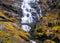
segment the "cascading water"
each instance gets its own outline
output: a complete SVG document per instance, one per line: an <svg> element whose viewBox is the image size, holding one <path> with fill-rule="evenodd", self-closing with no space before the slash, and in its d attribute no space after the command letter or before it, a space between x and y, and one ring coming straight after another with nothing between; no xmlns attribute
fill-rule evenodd
<svg viewBox="0 0 60 43"><path fill-rule="evenodd" d="M41 7L39 10L38 4L40 3L37 3L41 0L23 0L21 7L23 14L23 16L21 18L21 28L26 31L28 32L36 26L37 22L42 16L42 12ZM36 42L32 40L31 42L33 43L37 43Z"/></svg>
<svg viewBox="0 0 60 43"><path fill-rule="evenodd" d="M36 9L38 8L38 4L39 0L23 0L21 7L23 14L23 16L21 18L21 28L26 31L29 32L31 30L29 29L33 29L30 27L33 27L37 24L38 18L39 20L42 16L41 12L42 14L41 9ZM32 25L33 26L31 26L31 25Z"/></svg>

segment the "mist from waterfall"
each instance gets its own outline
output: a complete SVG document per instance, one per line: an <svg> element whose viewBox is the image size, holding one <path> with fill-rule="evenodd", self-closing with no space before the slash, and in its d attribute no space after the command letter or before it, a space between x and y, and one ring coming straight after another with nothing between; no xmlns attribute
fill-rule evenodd
<svg viewBox="0 0 60 43"><path fill-rule="evenodd" d="M39 0L23 0L21 7L23 13L23 16L21 17L21 23L22 24L21 27L24 30L28 32L30 31L31 27L30 25L32 25L35 26L37 23L38 20L43 16L41 15L41 9L39 9L39 11L37 9L34 9L38 7L37 5L38 5L38 2ZM34 7L36 7L34 8Z"/></svg>

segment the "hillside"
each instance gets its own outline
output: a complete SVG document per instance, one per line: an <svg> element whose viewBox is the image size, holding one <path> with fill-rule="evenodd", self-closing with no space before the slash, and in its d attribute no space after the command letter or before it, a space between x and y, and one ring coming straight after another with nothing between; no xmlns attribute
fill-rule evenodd
<svg viewBox="0 0 60 43"><path fill-rule="evenodd" d="M0 0L0 43L31 43L31 37L30 39L31 35L33 39L38 43L43 43L41 42L46 43L58 43L56 42L60 43L60 4L59 0L56 1L52 0L54 1L50 0L49 2L50 4L49 6L47 2L46 4L47 0L43 0L42 4L43 3L41 6L44 10L45 8L46 14L46 15L41 18L38 22L36 28L31 31L30 33L25 31L20 28L20 24L21 26L20 21L20 17L22 16L21 7L20 9L21 2L18 1L20 0L16 1L18 0ZM18 4L16 5L18 6L14 6L14 3ZM55 40L59 39L58 40L58 41ZM53 7L53 5L54 5L54 6ZM39 7L40 7L40 6L39 5Z"/></svg>

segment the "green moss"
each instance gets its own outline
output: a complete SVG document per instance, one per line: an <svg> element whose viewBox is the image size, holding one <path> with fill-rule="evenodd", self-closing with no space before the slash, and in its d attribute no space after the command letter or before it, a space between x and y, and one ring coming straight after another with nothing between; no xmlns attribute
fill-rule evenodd
<svg viewBox="0 0 60 43"><path fill-rule="evenodd" d="M60 5L60 2L58 2L58 5Z"/></svg>
<svg viewBox="0 0 60 43"><path fill-rule="evenodd" d="M0 37L0 42L2 43L6 43L6 42L5 38Z"/></svg>
<svg viewBox="0 0 60 43"><path fill-rule="evenodd" d="M12 43L12 38L13 37L9 36L7 37L7 41L9 41L11 43Z"/></svg>

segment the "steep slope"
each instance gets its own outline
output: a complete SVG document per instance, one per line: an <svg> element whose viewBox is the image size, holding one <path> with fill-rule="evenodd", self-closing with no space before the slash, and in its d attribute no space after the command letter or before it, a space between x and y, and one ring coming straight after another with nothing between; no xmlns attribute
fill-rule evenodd
<svg viewBox="0 0 60 43"><path fill-rule="evenodd" d="M55 43L56 42L55 39L57 38L58 39L59 38L60 40L60 11L59 7L60 9L59 5L60 7L60 2L57 3L56 1L57 5L55 6L58 6L54 8L53 5L55 5L51 3L52 1L52 0L49 1L51 6L49 8L49 4L48 6L46 2L48 0L43 0L43 3L41 7L45 9L46 11L46 15L40 19L40 20L37 25L35 29L32 29L34 30L30 32L32 33L29 33L21 29L20 26L21 25L20 22L20 17L22 16L21 12L22 14L20 6L22 4L18 1L14 0L0 0L1 4L0 2L0 43L31 43L31 41L30 37L33 36L31 37L35 39L34 40L38 43L42 43L41 42L45 43L52 42L50 43ZM14 6L14 3L18 5L16 6ZM52 5L53 9L50 8ZM49 38L50 34L52 37ZM46 38L45 36L46 34ZM48 37L48 38L47 39L47 37ZM60 42L59 41L59 43L60 43ZM51 1L51 2L50 2L50 1Z"/></svg>

